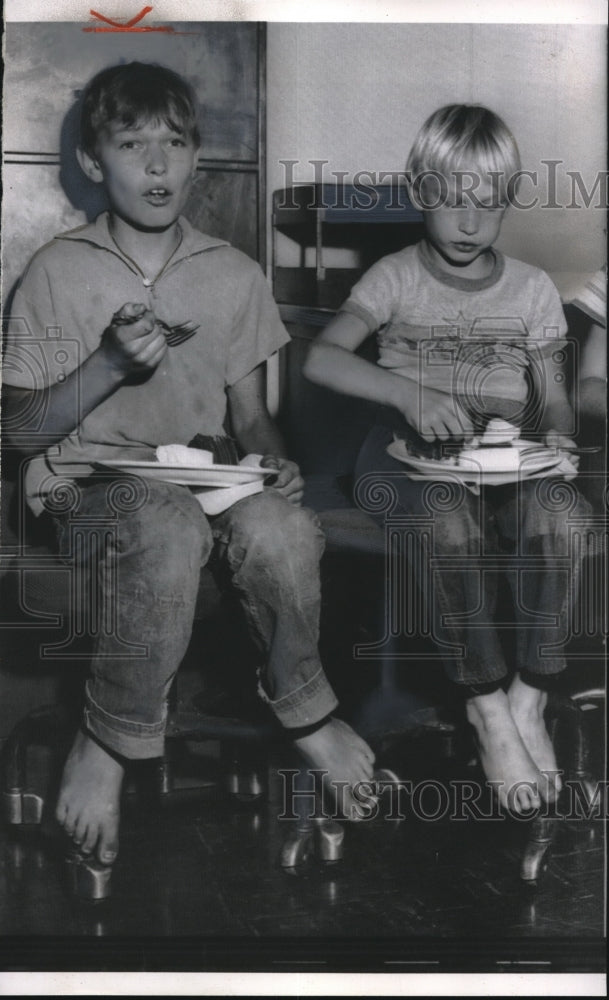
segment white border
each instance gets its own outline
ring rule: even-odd
[[[340,22],[483,23],[550,23],[607,24],[607,4],[602,0],[500,0],[494,3],[487,0],[306,0],[184,0],[147,0],[147,5],[153,8],[145,23],[168,21],[211,20]],[[107,16],[128,19],[136,15],[145,4],[142,0],[52,0],[5,0],[5,21],[91,21],[90,8],[95,9]]]
[[[543,996],[606,996],[606,980],[602,974],[540,974],[533,977],[526,974],[407,974],[352,974],[294,973],[290,974],[236,973],[193,974],[189,973],[97,973],[91,974],[69,973],[0,973],[0,995],[38,995],[173,996],[246,996],[384,996],[515,996],[520,995]]]
[[[604,974],[426,974],[192,973],[0,973],[0,996],[73,996],[77,995],[202,996],[264,996],[387,996],[607,996],[607,980]],[[146,0],[153,10],[146,20],[147,24],[168,21],[222,20],[304,22],[506,23],[607,24],[607,9],[605,0],[499,0],[495,4],[484,0],[306,0],[168,0]],[[110,17],[128,20],[144,7],[143,0],[20,0],[5,0],[4,21],[95,23],[90,14],[91,7]]]

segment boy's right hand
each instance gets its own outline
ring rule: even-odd
[[[126,303],[114,315],[110,324],[103,333],[100,348],[104,353],[109,364],[125,378],[134,373],[150,372],[154,371],[164,356],[168,348],[164,334],[157,325],[154,313],[141,303]]]
[[[427,387],[419,389],[418,398],[410,397],[400,408],[407,420],[426,441],[432,441],[439,439],[445,441],[453,438],[469,440],[474,437],[474,427],[472,422],[453,396]]]

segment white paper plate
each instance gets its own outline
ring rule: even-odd
[[[231,487],[261,480],[265,477],[277,474],[275,469],[256,466],[228,465],[215,464],[201,468],[175,465],[165,465],[155,461],[117,460],[111,461],[98,461],[99,464],[128,473],[180,485],[187,485],[203,487]]]
[[[459,470],[458,467],[444,468],[441,472],[427,473],[408,471],[408,477],[414,480],[438,482],[453,482],[457,481],[466,484],[489,486],[499,486],[526,480],[541,478],[550,475],[558,468],[552,464],[552,467],[529,474],[522,471],[498,472],[481,472],[477,473],[469,471]]]
[[[403,441],[398,439],[387,446],[387,451],[391,456],[414,470],[410,475],[414,479],[459,481],[490,485],[500,485],[518,481],[525,478],[537,478],[548,474],[562,464],[563,458],[552,450],[541,447],[534,452],[522,456],[519,467],[484,469],[483,449],[481,449],[480,464],[476,467],[465,467],[436,460],[420,458],[409,454]],[[533,442],[521,442],[519,450],[524,447],[533,447]]]

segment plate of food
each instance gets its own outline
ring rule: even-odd
[[[128,459],[99,460],[97,464],[129,474],[141,476],[180,485],[196,486],[202,488],[220,488],[237,486],[261,481],[267,477],[276,475],[276,470],[262,467],[256,463],[257,456],[247,456],[240,464],[228,465],[214,463],[212,452],[180,445],[167,445],[156,448],[156,459],[147,461]]]
[[[501,485],[527,478],[538,478],[554,473],[558,475],[575,474],[576,469],[558,450],[539,443],[520,439],[518,428],[500,420],[491,420],[483,435],[459,449],[444,445],[442,457],[432,458],[412,452],[405,441],[397,437],[387,447],[387,453],[413,470],[409,474],[413,479],[442,480],[456,480],[487,485]]]

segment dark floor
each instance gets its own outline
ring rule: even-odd
[[[435,781],[454,791],[454,781],[468,776],[437,760],[432,768],[414,769],[414,784],[426,781],[426,796],[401,807],[405,819],[382,818],[348,827],[344,860],[332,866],[309,860],[301,870],[285,870],[279,866],[280,845],[290,823],[279,819],[283,782],[272,770],[270,799],[244,803],[213,786],[183,789],[173,801],[150,805],[132,792],[125,797],[121,852],[114,869],[112,898],[95,904],[76,901],[68,894],[60,842],[49,833],[41,837],[32,831],[0,829],[0,968],[127,969],[266,969],[349,969],[421,971],[471,970],[538,971],[601,971],[604,965],[603,945],[605,870],[602,820],[558,820],[548,865],[536,889],[519,882],[519,862],[530,824],[504,818],[455,820],[443,815]],[[185,786],[190,772],[211,774],[219,764],[209,743],[182,764]],[[394,766],[403,768],[412,740],[395,747]]]
[[[261,971],[599,972],[605,969],[604,929],[606,877],[604,819],[557,819],[547,867],[535,889],[519,880],[520,861],[531,824],[492,814],[491,819],[451,818],[459,789],[482,779],[467,739],[424,726],[376,745],[380,762],[426,793],[400,802],[403,819],[382,818],[348,827],[343,861],[329,866],[311,859],[299,870],[282,870],[278,858],[290,822],[280,819],[283,786],[276,769],[291,764],[277,747],[268,768],[270,795],[248,803],[231,797],[216,781],[224,772],[215,744],[192,745],[176,767],[183,789],[174,799],[151,803],[130,789],[125,796],[120,855],[114,867],[112,897],[94,905],[76,900],[68,893],[62,843],[51,828],[45,833],[0,825],[0,970]],[[401,664],[400,679],[352,660],[353,638],[343,627],[325,631],[324,663],[344,663],[343,680],[332,677],[345,710],[357,717],[360,731],[372,724],[386,733],[394,717],[427,712],[429,691],[417,690],[414,673]],[[604,775],[604,712],[590,712],[591,777],[600,783]],[[224,639],[215,663],[209,642],[193,647],[197,662],[203,645],[211,676],[226,675],[227,649]],[[187,703],[201,676],[185,669],[180,696]],[[424,673],[437,696],[440,676],[428,662]],[[575,660],[578,688],[587,680],[585,659]],[[606,816],[606,782],[600,810]],[[346,600],[345,621],[354,613]],[[48,761],[38,761],[43,774]]]

